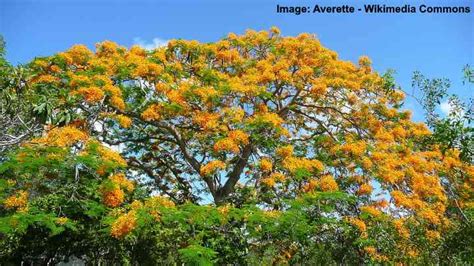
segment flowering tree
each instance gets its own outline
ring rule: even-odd
[[[102,221],[110,225],[109,234],[122,244],[136,245],[151,235],[158,235],[153,240],[154,254],[179,254],[181,261],[207,263],[219,258],[218,262],[251,261],[252,256],[268,256],[271,263],[286,261],[301,262],[321,261],[324,249],[331,255],[329,261],[371,260],[382,261],[428,260],[441,240],[441,236],[465,217],[464,211],[471,207],[474,165],[460,160],[458,149],[440,149],[438,144],[426,141],[432,134],[425,124],[412,122],[409,111],[400,111],[404,94],[395,88],[389,77],[372,72],[369,58],[361,57],[357,65],[339,59],[336,53],[322,46],[314,36],[305,33],[295,37],[283,37],[275,27],[268,32],[247,31],[244,35],[231,35],[214,43],[200,43],[196,41],[172,40],[167,46],[148,51],[136,46],[127,49],[109,41],[98,44],[95,53],[80,44],[51,57],[35,59],[29,66],[31,73],[29,85],[38,96],[33,104],[46,107],[50,130],[43,136],[34,140],[23,149],[43,149],[52,147],[73,157],[76,163],[67,176],[79,179],[85,168],[90,179],[97,183],[91,201],[105,209]],[[27,212],[28,200],[41,197],[37,186],[5,181],[11,185],[4,196],[5,213]],[[249,252],[238,253],[229,241],[237,238]],[[27,166],[17,157],[28,151],[20,151],[13,161]],[[192,240],[184,240],[181,234],[192,232]],[[164,240],[170,237],[180,242],[174,246]],[[19,173],[4,170],[15,181]],[[147,197],[146,189],[161,196]],[[238,230],[248,232],[252,237],[237,234]],[[103,145],[114,146],[119,155]],[[83,156],[96,156],[93,162]],[[2,167],[9,170],[13,162]]]

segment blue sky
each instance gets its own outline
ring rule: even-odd
[[[390,68],[397,70],[396,80],[406,91],[410,89],[412,71],[419,70],[429,77],[445,77],[451,79],[453,85],[450,92],[459,94],[463,100],[473,96],[472,87],[463,86],[461,82],[462,75],[461,70],[464,65],[473,63],[474,1],[444,1],[426,0],[422,2],[416,1],[329,1],[325,0],[311,1],[268,1],[264,0],[218,1],[169,1],[149,0],[123,1],[36,0],[0,0],[0,31],[7,43],[7,59],[14,64],[25,63],[37,56],[46,56],[66,49],[76,43],[85,44],[92,48],[97,41],[112,40],[122,45],[129,46],[137,42],[148,44],[175,38],[194,39],[204,42],[214,41],[225,36],[230,32],[241,33],[250,28],[260,30],[276,26],[280,28],[283,35],[296,35],[302,32],[315,33],[325,46],[339,53],[341,59],[355,61],[361,55],[367,55],[373,60],[376,71],[383,72]],[[364,4],[376,3],[385,4],[400,5],[410,2],[413,7],[422,4],[437,6],[470,6],[472,13],[464,14],[312,14],[295,15],[275,13],[276,4],[311,6],[315,4],[323,5],[348,4],[363,8]],[[419,107],[414,101],[408,100],[406,107],[415,110],[415,119],[422,119]]]

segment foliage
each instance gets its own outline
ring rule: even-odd
[[[425,77],[419,72],[415,72],[413,76],[413,84],[420,88],[421,92],[421,99],[419,99],[426,112],[426,119],[428,124],[433,130],[433,143],[442,145],[442,152],[455,148],[461,152],[460,157],[464,161],[472,163],[474,160],[474,129],[472,125],[474,120],[474,103],[472,98],[465,103],[456,95],[448,95],[447,90],[450,86],[450,81],[446,79],[430,79]],[[446,117],[440,118],[436,110],[445,98],[448,98],[447,104],[449,107],[449,112]],[[464,79],[463,83],[469,85],[473,83],[472,75],[473,71],[469,65],[466,65],[463,70],[464,75]]]
[[[37,118],[33,114],[31,102],[34,94],[27,90],[27,85],[26,80],[28,77],[28,70],[21,66],[15,67],[9,64],[5,58],[5,42],[0,35],[0,161],[3,161],[5,155],[8,150],[27,140],[33,136],[41,132],[42,128]]]
[[[464,102],[456,95],[448,95],[447,88],[442,84],[449,84],[449,80],[444,79],[444,83],[438,82],[442,79],[431,79],[425,78],[421,73],[417,72],[413,76],[414,83],[421,84],[422,99],[430,98],[426,95],[436,95],[429,101],[425,101],[423,105],[425,109],[435,111],[440,105],[441,101],[447,98],[447,104],[449,111],[445,117],[431,116],[428,111],[426,121],[431,121],[430,125],[433,131],[432,136],[426,140],[433,145],[439,145],[443,154],[454,149],[459,150],[459,158],[467,163],[472,165],[474,158],[474,129],[473,125],[474,117],[474,103],[472,98]],[[455,203],[455,210],[461,218],[445,238],[442,254],[458,254],[451,260],[454,262],[473,261],[473,252],[472,248],[474,244],[471,237],[473,229],[473,215],[472,208],[462,209],[463,201],[458,202],[461,194],[467,193],[466,197],[472,198],[473,195],[472,186],[464,192],[460,192],[458,186],[446,184],[446,189],[449,196]],[[471,85],[473,82],[473,69],[467,64],[463,69],[464,78],[463,85]]]

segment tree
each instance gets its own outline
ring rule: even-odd
[[[474,119],[474,103],[472,98],[464,102],[456,95],[449,95],[447,91],[450,86],[450,81],[446,79],[431,79],[427,78],[419,72],[415,72],[413,76],[413,85],[420,89],[421,93],[421,99],[415,97],[422,105],[426,112],[426,116],[427,124],[431,127],[433,134],[427,140],[433,145],[439,145],[441,149],[442,153],[455,149],[459,151],[459,158],[469,164],[472,164],[474,160],[474,129],[472,126]],[[465,209],[461,207],[463,198],[472,198],[472,190],[458,190],[460,186],[446,184],[446,192],[455,204],[449,211],[452,215],[456,215],[459,217],[458,222],[444,242],[444,248],[443,252],[446,254],[456,254],[455,259],[460,259],[461,261],[472,260],[473,247],[474,245],[470,236],[473,229],[473,213],[471,208]],[[464,77],[463,84],[472,84],[474,80],[472,79],[473,71],[469,65],[466,65],[463,70]],[[445,100],[448,97],[447,103],[449,107],[449,111],[445,117],[441,117],[436,113],[436,109],[440,107],[441,101]],[[471,193],[466,196],[465,193]]]
[[[101,219],[110,225],[110,233],[124,248],[124,256],[135,261],[145,258],[175,258],[179,254],[178,261],[202,263],[247,261],[263,256],[271,262],[321,262],[326,255],[328,262],[405,261],[416,258],[421,262],[433,262],[443,235],[457,217],[448,212],[456,203],[462,202],[461,209],[471,209],[473,164],[460,160],[458,147],[442,148],[435,142],[428,142],[433,135],[425,124],[411,121],[410,112],[399,110],[405,94],[394,87],[393,79],[373,72],[369,58],[361,57],[358,64],[339,60],[336,53],[322,46],[314,36],[305,33],[295,37],[282,37],[275,27],[268,32],[247,31],[244,35],[231,35],[214,43],[200,43],[196,41],[173,40],[167,46],[148,51],[136,46],[127,49],[109,41],[99,43],[94,53],[81,44],[49,57],[35,59],[28,67],[32,74],[28,83],[35,95],[32,101],[36,106],[48,106],[44,120],[50,124],[51,131],[39,141],[40,146],[60,146],[83,135],[82,145],[70,151],[82,150],[91,141],[113,146],[120,152],[128,171],[118,179],[116,171],[97,168],[93,179],[106,180],[102,187],[102,203],[111,211]],[[127,198],[120,184],[130,182],[125,177],[134,179],[158,196]],[[454,186],[461,196],[454,199],[445,191]],[[35,187],[30,187],[30,195],[38,195]],[[148,247],[145,251],[133,248],[141,245]],[[238,254],[234,245],[247,251]],[[19,174],[9,172],[13,179]]]
[[[31,93],[26,89],[27,85],[26,81],[28,74],[26,69],[21,66],[14,67],[9,64],[5,58],[5,42],[0,35],[0,161],[3,159],[6,152],[41,132],[42,128],[38,120],[33,114],[33,108],[28,104]]]

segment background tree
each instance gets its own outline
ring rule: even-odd
[[[474,130],[473,126],[474,116],[474,103],[472,98],[462,101],[458,96],[453,94],[449,95],[447,91],[450,86],[450,81],[446,79],[430,79],[425,77],[419,72],[415,72],[413,76],[413,85],[420,89],[421,93],[421,97],[415,97],[422,105],[426,112],[426,119],[433,132],[432,136],[426,140],[432,144],[440,145],[443,153],[456,148],[460,152],[459,158],[469,164],[472,164],[474,159]],[[462,208],[464,199],[473,197],[472,187],[467,190],[460,189],[463,185],[454,183],[454,184],[447,184],[447,194],[454,202],[453,207],[448,211],[450,216],[458,216],[454,220],[458,222],[449,236],[446,236],[443,253],[446,254],[456,254],[454,262],[458,259],[463,260],[472,260],[473,248],[474,244],[470,236],[473,229],[473,220],[474,214],[471,208]],[[463,85],[471,86],[474,81],[472,67],[466,65],[463,69],[464,78]],[[446,99],[449,109],[446,117],[441,117],[436,113],[436,109],[440,107],[441,102]]]
[[[0,160],[4,159],[6,152],[14,147],[36,135],[42,131],[42,127],[38,120],[33,113],[33,106],[31,103],[31,93],[26,89],[27,85],[26,81],[28,74],[26,69],[21,66],[15,67],[9,64],[5,58],[5,42],[0,35]]]

